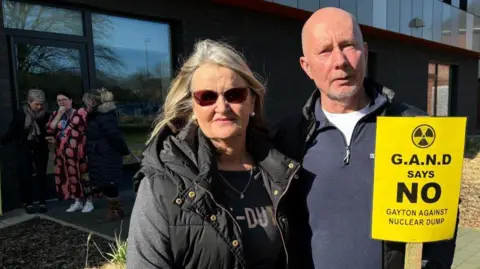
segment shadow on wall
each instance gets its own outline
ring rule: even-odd
[[[465,152],[464,157],[470,159],[474,159],[480,152],[480,136],[478,135],[474,136],[471,136],[467,137],[465,145]]]

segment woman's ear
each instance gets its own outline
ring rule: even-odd
[[[252,94],[252,101],[251,99],[252,105],[252,112],[250,113],[254,114],[255,112],[254,113],[255,109],[256,99],[257,99],[255,94]]]

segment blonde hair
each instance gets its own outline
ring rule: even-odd
[[[88,102],[92,102],[93,105],[101,105],[101,104],[114,101],[114,97],[113,93],[102,87],[103,88],[99,89],[89,92],[85,93],[82,99],[82,100],[86,105],[87,103]]]
[[[153,130],[147,142],[148,143],[165,127],[169,128],[175,133],[179,132],[187,122],[193,120],[193,115],[191,91],[191,82],[194,72],[202,65],[208,63],[212,63],[232,70],[246,80],[256,100],[254,108],[255,116],[251,118],[249,125],[249,129],[260,133],[266,132],[266,129],[263,112],[264,99],[266,91],[265,87],[247,65],[246,61],[243,56],[232,47],[225,43],[206,39],[195,44],[193,52],[183,64],[170,86],[162,111],[155,120]]]

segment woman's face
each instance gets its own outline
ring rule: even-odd
[[[62,106],[66,108],[66,109],[70,109],[72,105],[72,100],[70,99],[66,96],[62,95],[58,95],[57,98],[57,103],[59,107]]]
[[[37,112],[42,110],[44,106],[44,103],[36,100],[35,100],[31,102],[29,102],[29,105],[32,110]]]
[[[254,109],[255,98],[252,94],[247,81],[235,72],[227,68],[212,64],[204,64],[196,70],[192,77],[191,88],[193,99],[193,112],[198,122],[199,126],[207,137],[214,139],[225,140],[237,136],[245,136],[250,116]]]

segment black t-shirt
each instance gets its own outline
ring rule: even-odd
[[[240,193],[245,189],[249,181],[251,175],[251,171],[219,171],[218,179],[213,185],[216,198],[233,216],[241,228],[242,232],[242,241],[245,258],[248,269],[269,269],[278,268],[279,263],[283,261],[283,257],[284,253],[282,241],[273,212],[272,202],[264,186],[263,180],[260,171],[254,167],[249,187],[243,192],[243,199]],[[226,180],[231,186],[227,185]]]

